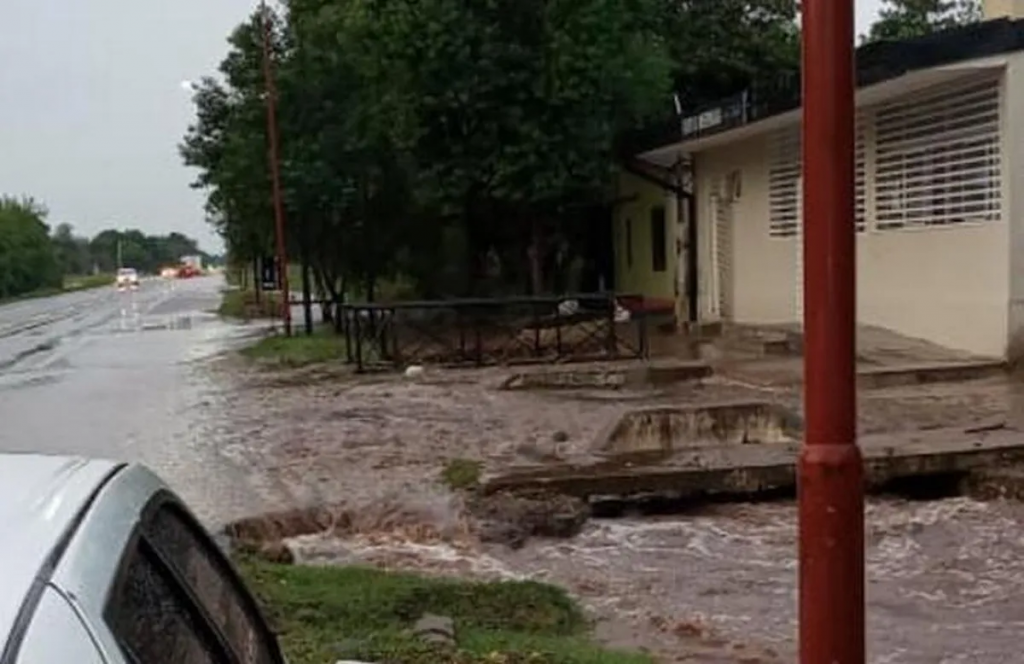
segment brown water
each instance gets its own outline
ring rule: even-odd
[[[765,398],[766,391],[721,380],[661,394],[584,392],[567,395],[509,394],[490,389],[499,376],[436,375],[418,383],[400,379],[268,387],[265,375],[237,409],[254,396],[260,408],[239,432],[239,463],[258,463],[289,503],[344,502],[360,515],[361,526],[345,540],[311,535],[294,542],[301,560],[327,562],[368,562],[386,567],[496,577],[545,579],[569,588],[602,619],[598,633],[613,643],[652,648],[666,661],[733,662],[794,661],[795,507],[781,504],[735,505],[675,518],[594,521],[572,541],[533,541],[520,551],[478,545],[465,535],[457,504],[436,483],[446,458],[483,458],[492,469],[534,458],[538,448],[568,457],[586,450],[601,429],[640,399],[646,405],[710,399]],[[869,652],[873,663],[966,662],[999,664],[1016,660],[1016,626],[1023,619],[1024,539],[1018,535],[1024,505],[953,499],[929,503],[874,501],[868,510]],[[974,384],[968,391],[941,386],[873,393],[862,402],[862,423],[877,429],[930,428],[994,417],[1008,411],[1010,387],[991,381]],[[768,397],[792,402],[795,393],[774,391]],[[551,443],[555,430],[568,434],[565,443]]]
[[[432,537],[415,541],[379,533],[340,540],[313,535],[292,542],[301,559],[311,562],[371,563],[386,567],[501,578],[527,578],[553,582],[571,589],[602,620],[597,632],[616,644],[651,647],[667,661],[749,661],[792,661],[795,654],[796,514],[794,505],[729,505],[689,517],[593,521],[582,535],[570,541],[534,541],[519,552]],[[933,502],[879,501],[870,503],[867,516],[868,624],[869,661],[876,664],[961,662],[1001,664],[1018,660],[1017,631],[1024,623],[1024,541],[1020,531],[1024,504],[985,503],[959,498]]]

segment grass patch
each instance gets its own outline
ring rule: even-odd
[[[446,486],[453,490],[468,490],[476,488],[479,484],[482,471],[482,463],[478,461],[458,458],[447,461],[442,472],[441,479]]]
[[[69,276],[64,279],[62,286],[41,288],[31,292],[6,298],[0,298],[0,304],[3,304],[26,300],[57,296],[66,293],[81,291],[112,285],[115,280],[114,275],[108,274],[96,274],[98,275]]]
[[[111,274],[94,274],[96,275],[73,276],[69,276],[65,278],[63,288],[65,292],[79,291],[108,286],[114,284],[115,280],[115,276]]]
[[[280,298],[277,293],[262,293],[258,302],[255,291],[250,290],[230,289],[222,292],[222,300],[217,312],[220,316],[248,320],[255,318],[265,318],[280,317],[281,313]]]
[[[250,359],[277,364],[289,367],[298,367],[321,363],[345,360],[347,356],[345,338],[336,334],[330,328],[319,328],[311,337],[299,332],[294,332],[293,336],[275,335],[266,337],[241,351],[242,355]]]
[[[393,664],[651,664],[652,660],[644,655],[607,651],[587,640],[587,623],[577,605],[559,588],[534,582],[496,582],[484,583],[432,578],[353,567],[284,566],[242,559],[239,568],[260,599],[291,664],[321,664],[347,659]],[[455,622],[458,649],[426,645],[408,631],[424,613],[447,616]]]

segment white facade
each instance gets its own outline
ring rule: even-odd
[[[1008,118],[1024,118],[1024,53],[916,72],[858,91],[857,198],[858,321],[981,355],[1003,356],[1016,331],[1024,328],[1024,125]],[[802,319],[800,112],[796,111],[674,147],[694,156],[699,248],[699,307],[702,319],[757,324],[792,323]],[[666,148],[645,156],[653,160],[665,157],[672,149]]]

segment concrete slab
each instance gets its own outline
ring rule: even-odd
[[[797,443],[743,445],[727,444],[680,449],[669,457],[657,454],[639,454],[557,466],[520,468],[484,478],[481,489],[485,492],[531,490],[542,490],[592,499],[660,495],[673,498],[682,498],[715,495],[749,495],[770,491],[795,489],[796,465],[801,446]],[[859,440],[863,453],[868,489],[877,488],[896,479],[962,473],[1024,460],[1024,431],[993,426],[968,430],[960,428],[892,435],[865,436]]]
[[[866,390],[923,385],[946,382],[951,383],[986,379],[1006,375],[1007,365],[1001,360],[986,358],[923,360],[895,362],[881,365],[863,362],[858,364],[857,371],[858,388]],[[729,364],[716,369],[716,375],[731,377],[757,385],[776,387],[797,387],[803,383],[803,359],[798,357],[776,357]]]
[[[772,444],[800,441],[802,424],[798,416],[777,404],[761,401],[732,401],[689,405],[684,407],[663,406],[637,409],[626,412],[596,439],[593,451],[596,455],[613,458],[639,454],[659,454],[670,456],[678,451],[706,446],[718,446],[724,444]]]
[[[545,368],[521,371],[510,376],[501,383],[500,389],[511,390],[617,389],[627,387],[656,387],[709,377],[713,372],[709,364],[702,361],[662,361],[662,362],[615,366],[611,365],[564,367],[553,369]]]
[[[889,366],[860,368],[857,373],[858,387],[865,389],[874,389],[945,382],[958,382],[983,379],[1006,375],[1006,363],[1000,360],[979,359],[955,361],[907,364]]]

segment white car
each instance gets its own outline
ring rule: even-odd
[[[116,277],[116,285],[119,290],[136,289],[139,285],[139,276],[137,272],[134,268],[122,268],[118,270]]]
[[[255,600],[229,559],[174,493],[152,473],[141,466],[100,460],[20,454],[0,454],[0,563],[0,663],[19,664],[286,664],[279,645]]]

